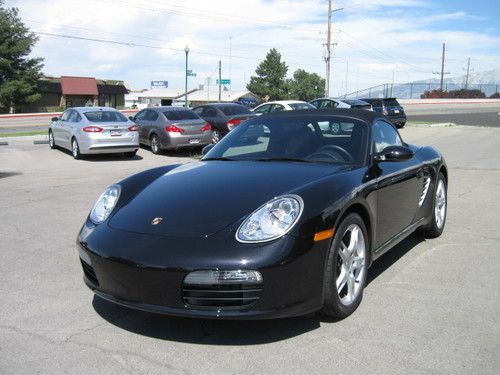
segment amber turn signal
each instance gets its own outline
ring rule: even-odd
[[[315,242],[320,241],[333,237],[335,230],[336,229],[332,228],[330,229],[315,233],[314,238],[314,240]]]

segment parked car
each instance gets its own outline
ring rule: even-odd
[[[307,109],[315,109],[315,107],[307,102],[294,100],[284,100],[278,101],[267,102],[260,105],[252,109],[252,112],[259,115],[267,113],[296,110]]]
[[[368,103],[361,100],[355,99],[348,99],[326,98],[319,98],[308,102],[313,105],[318,109],[349,108],[372,110],[372,106]]]
[[[207,104],[195,107],[193,110],[199,116],[210,124],[212,128],[212,143],[216,143],[224,136],[235,127],[239,125],[243,121],[256,116],[245,106],[235,103],[217,103],[213,104]]]
[[[401,128],[406,124],[407,118],[403,108],[399,103],[396,98],[368,98],[364,99],[360,99],[372,105],[374,111],[381,114],[385,115],[396,127]]]
[[[151,151],[156,155],[167,149],[177,149],[189,147],[203,146],[211,143],[212,139],[211,126],[194,112],[192,110],[180,107],[163,106],[144,109],[137,113],[132,119],[139,127],[139,139],[140,143],[151,147]]]
[[[126,307],[158,313],[201,318],[238,319],[277,318],[302,315],[318,310],[326,316],[343,318],[354,312],[361,302],[370,264],[416,230],[427,237],[439,237],[443,231],[446,221],[448,172],[443,156],[435,148],[414,146],[404,142],[394,125],[378,113],[364,110],[292,110],[260,116],[243,122],[218,143],[205,146],[202,160],[180,165],[166,165],[131,176],[107,188],[94,205],[77,238],[77,246],[86,284],[97,296]],[[341,136],[322,130],[318,122],[351,123],[351,132]],[[258,143],[248,142],[247,132],[255,132],[254,128],[263,128]]]
[[[129,157],[134,157],[139,147],[139,142],[138,127],[120,112],[114,108],[102,107],[76,107],[67,109],[60,117],[53,117],[48,131],[49,145],[52,148],[61,147],[70,150],[75,159],[79,159],[88,154],[97,154],[122,153]]]

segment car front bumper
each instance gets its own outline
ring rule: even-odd
[[[91,234],[84,227],[78,238],[77,243],[86,285],[99,297],[127,307],[156,313],[187,317],[233,319],[269,319],[303,315],[321,308],[323,301],[323,272],[329,241],[314,242],[310,240],[300,240],[291,236],[286,236],[267,244],[241,246],[221,257],[223,253],[220,249],[227,240],[223,235],[200,239],[170,239],[116,230],[108,227]],[[233,306],[194,306],[187,302],[185,276],[195,270],[239,270],[258,270],[262,276],[261,293],[258,299],[248,304]],[[242,258],[240,250],[246,248],[247,257]],[[102,240],[110,236],[115,240]],[[185,257],[177,257],[184,252]]]

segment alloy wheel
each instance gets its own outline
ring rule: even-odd
[[[366,243],[362,229],[356,224],[351,224],[346,230],[339,245],[337,261],[337,270],[336,289],[342,305],[349,305],[354,302],[363,288],[366,271],[365,263],[366,261]]]
[[[214,129],[212,132],[212,143],[214,143],[214,144],[219,142],[220,140],[220,133],[219,131]]]
[[[54,148],[54,140],[52,131],[50,131],[49,134],[49,144],[50,148]]]
[[[153,152],[153,153],[157,154],[159,151],[159,147],[158,140],[156,136],[153,136],[151,139],[151,148]]]
[[[72,153],[74,158],[77,158],[79,154],[78,144],[76,140],[74,139],[72,142]]]
[[[434,208],[435,212],[435,216],[436,226],[440,229],[444,224],[445,219],[446,215],[446,208],[447,204],[446,199],[446,190],[444,182],[442,179],[440,179],[437,186],[436,190],[435,201],[435,206]]]

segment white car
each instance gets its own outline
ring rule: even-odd
[[[266,102],[256,107],[251,111],[257,114],[262,114],[282,111],[286,111],[306,109],[315,109],[315,107],[307,102],[295,100],[283,100],[279,101]]]
[[[364,109],[369,110],[373,110],[371,104],[357,99],[348,99],[326,98],[319,98],[308,102],[316,108],[321,109],[346,108]]]

